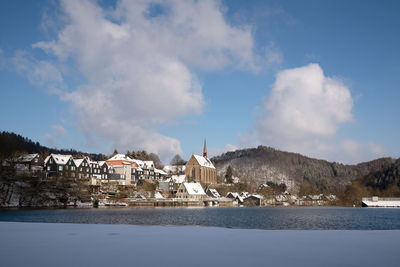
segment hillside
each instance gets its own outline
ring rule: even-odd
[[[104,155],[100,154],[91,154],[85,153],[71,149],[58,149],[42,146],[39,142],[35,142],[27,138],[15,133],[3,131],[0,134],[0,158],[8,158],[18,154],[29,153],[49,154],[50,153],[64,154],[79,155],[89,155],[94,160],[100,160],[104,158]]]
[[[243,181],[255,186],[269,181],[278,184],[284,183],[291,192],[297,191],[302,184],[309,184],[314,186],[320,190],[326,190],[337,191],[344,190],[354,179],[365,176],[371,173],[382,171],[395,161],[391,158],[383,158],[355,165],[347,165],[310,158],[299,154],[280,151],[273,148],[262,146],[256,148],[244,149],[225,153],[211,159],[218,171],[220,177],[224,176],[228,165],[232,167],[234,176],[238,177]]]

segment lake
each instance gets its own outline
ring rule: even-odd
[[[25,222],[66,223],[91,224],[115,224],[148,225],[195,226],[202,226],[249,229],[331,230],[387,230],[400,229],[400,209],[390,208],[379,209],[375,208],[322,207],[237,207],[233,208],[110,208],[88,209],[10,209],[0,210],[0,221]]]

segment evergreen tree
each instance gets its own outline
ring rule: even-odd
[[[229,165],[226,171],[225,178],[226,182],[229,183],[233,183],[233,171],[231,166]]]

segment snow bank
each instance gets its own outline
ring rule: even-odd
[[[154,226],[71,224],[28,223],[0,222],[0,266],[158,266],[326,266],[397,266],[400,261],[398,250],[400,243],[400,231],[353,231],[255,230],[200,227],[176,227]]]

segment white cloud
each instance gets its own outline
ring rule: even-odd
[[[17,51],[11,59],[11,61],[16,71],[28,77],[29,82],[38,87],[45,88],[48,92],[56,94],[61,94],[66,87],[61,71],[53,64],[51,62],[43,60],[38,60],[34,58],[27,53],[23,51]]]
[[[358,160],[371,159],[372,156],[382,155],[383,151],[379,146],[371,143],[364,144],[348,140],[343,142],[337,138],[337,131],[343,124],[353,121],[352,108],[354,103],[349,89],[340,79],[325,76],[321,67],[317,64],[310,64],[303,67],[284,70],[279,72],[270,94],[263,104],[263,112],[257,122],[255,136],[244,136],[249,140],[255,139],[259,142],[288,151],[298,152],[306,155],[344,162],[354,162]]]
[[[57,137],[61,137],[65,136],[67,132],[63,126],[59,125],[52,125],[52,129],[55,136]]]
[[[62,99],[71,103],[71,109],[76,115],[79,127],[88,136],[100,136],[112,141],[112,145],[121,149],[145,149],[152,152],[160,153],[162,157],[182,153],[179,140],[161,135],[156,129],[158,125],[176,120],[183,116],[203,112],[204,102],[201,87],[192,69],[211,71],[230,65],[253,70],[258,68],[253,56],[253,38],[249,26],[233,26],[226,22],[220,1],[118,1],[115,8],[105,9],[91,1],[61,1],[61,7],[66,23],[54,40],[38,42],[32,47],[42,49],[51,56],[56,56],[59,64],[67,65],[71,63],[87,81],[80,84],[69,93],[63,94]],[[43,74],[38,71],[28,74],[31,79],[39,83],[51,70],[51,65],[43,65]],[[53,72],[56,81],[63,75]],[[64,75],[69,73],[60,70]]]
[[[272,41],[266,48],[266,52],[265,50],[267,65],[270,67],[277,67],[283,64],[284,58],[282,51],[278,48],[276,46]]]
[[[222,154],[227,152],[234,151],[240,148],[239,146],[234,145],[230,144],[226,144],[225,147],[221,148],[214,148],[212,147],[208,148],[208,155],[206,155],[210,158],[215,157],[213,156],[218,156]]]

